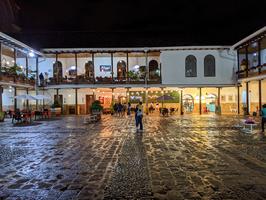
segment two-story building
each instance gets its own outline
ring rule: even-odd
[[[114,102],[131,102],[132,104],[142,101],[145,106],[146,112],[152,111],[151,107],[157,109],[161,107],[176,108],[180,114],[186,113],[209,114],[220,110],[224,114],[238,114],[247,111],[257,111],[265,101],[265,94],[261,91],[265,84],[264,77],[265,55],[265,27],[250,36],[232,46],[199,46],[165,47],[129,48],[95,48],[43,49],[41,53],[1,33],[1,84],[4,88],[3,95],[3,109],[23,108],[25,102],[19,105],[13,98],[21,88],[22,94],[35,88],[29,82],[32,74],[32,80],[37,79],[35,93],[40,93],[51,98],[43,101],[42,105],[50,106],[55,100],[62,105],[63,114],[85,114],[90,112],[91,103],[95,100],[99,100],[105,108],[110,108]],[[16,70],[16,76],[10,81],[9,74],[4,74],[5,70],[11,72],[14,65],[22,70]],[[18,85],[23,73],[27,78],[25,83]],[[30,57],[30,52],[34,52],[34,57]]]
[[[266,26],[247,37],[232,46],[233,50],[237,51],[238,68],[236,73],[238,77],[238,84],[239,82],[238,92],[240,96],[238,104],[239,109],[245,109],[247,113],[258,112],[261,108],[263,104],[266,104]]]
[[[0,110],[14,110],[17,108],[21,108],[27,104],[35,105],[37,102],[25,101],[19,101],[13,97],[23,94],[35,94],[36,82],[35,82],[37,71],[36,71],[38,63],[42,61],[43,54],[24,44],[16,39],[12,38],[5,34],[0,32]]]

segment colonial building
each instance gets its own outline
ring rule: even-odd
[[[43,49],[41,54],[28,47],[27,52],[34,51],[36,55],[33,62],[24,51],[24,57],[17,55],[17,46],[2,44],[1,65],[12,62],[22,67],[25,74],[30,72],[37,74],[36,92],[48,96],[52,99],[41,103],[46,106],[51,105],[56,99],[60,104],[64,114],[86,114],[90,112],[91,103],[95,100],[100,100],[104,108],[110,108],[114,102],[129,102],[133,104],[140,101],[144,102],[147,114],[150,107],[160,107],[175,108],[181,114],[186,113],[209,114],[221,111],[224,114],[234,114],[257,111],[265,101],[264,94],[261,89],[265,83],[263,69],[265,65],[265,27],[233,46],[196,46],[172,47],[126,48],[97,48]],[[14,82],[1,81],[1,85],[7,85],[3,93],[4,101],[3,109],[13,109],[19,105],[12,101],[12,97],[15,93],[9,88],[14,88]],[[25,103],[18,106],[22,109]],[[12,47],[7,52],[6,47]],[[249,96],[244,92],[249,90]],[[1,75],[2,79],[7,76]],[[29,78],[29,74],[25,76]]]

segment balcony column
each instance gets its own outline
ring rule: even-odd
[[[180,104],[180,115],[181,115],[185,114],[183,112],[183,89],[181,89],[180,92],[180,102],[179,100]]]
[[[202,103],[201,99],[202,95],[202,88],[199,88],[199,113],[201,116],[202,112]]]
[[[17,107],[17,99],[15,98],[17,95],[17,89],[15,85],[14,88],[14,111],[16,111]]]
[[[29,100],[26,100],[26,107],[28,111],[29,105]],[[29,89],[27,87],[26,89],[26,93],[28,96],[29,92]]]
[[[0,86],[0,112],[4,111],[3,110],[2,97],[3,92],[3,88],[4,87]]]
[[[75,53],[75,59],[76,73],[75,82],[78,83],[78,66],[77,57],[77,53]]]
[[[55,56],[56,60],[55,62],[56,64],[56,77],[54,78],[56,78],[55,82],[56,80],[56,84],[59,84],[59,76],[58,63],[58,53],[55,54],[56,58]]]
[[[91,60],[92,58],[93,70],[93,82],[95,85],[95,72],[94,59],[94,54],[92,51],[91,57],[92,56]]]
[[[247,78],[248,76],[249,71],[248,58],[248,45],[245,49],[245,53],[246,63],[246,69],[245,74]]]
[[[220,106],[220,92],[221,88],[220,87],[216,88],[218,89],[218,94],[217,105]]]
[[[35,92],[37,96],[39,92],[38,92],[39,78],[39,68],[38,64],[39,66],[38,57],[37,55],[36,60],[36,70],[35,85]],[[38,100],[36,100],[36,110],[38,110]]]
[[[245,114],[249,115],[249,82],[246,82],[246,102],[247,106],[246,104],[247,109],[247,113]]]
[[[26,58],[26,67],[25,65],[26,69],[26,83],[28,83],[28,56],[26,56],[25,60]]]
[[[262,93],[261,80],[259,80],[258,83],[259,89],[258,87],[259,93],[259,113],[261,111],[262,105]]]
[[[129,72],[129,60],[128,51],[126,54],[126,63],[127,61],[126,70],[127,73],[126,74],[126,82],[130,81],[129,80],[128,74]]]
[[[113,74],[114,76],[113,66],[114,62],[113,64],[113,51],[111,54],[111,71],[112,69],[111,73],[111,77],[112,83],[114,81],[114,77]]]
[[[75,114],[78,115],[79,114],[78,111],[78,88],[75,88]]]
[[[258,64],[259,68],[258,69],[260,75],[261,73],[261,41],[258,41]],[[260,108],[261,110],[261,107]]]
[[[149,51],[145,50],[145,66],[146,64],[145,71],[145,85],[147,85],[149,77],[148,62],[148,52]]]
[[[240,113],[240,85],[237,85],[237,111],[239,115]]]

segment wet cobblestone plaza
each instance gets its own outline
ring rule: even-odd
[[[120,117],[104,116],[101,122],[94,124],[83,124],[83,117],[76,117],[72,116],[50,121],[43,121],[34,126],[17,127],[12,125],[10,120],[0,124],[0,199],[137,199],[266,199],[266,138],[259,134],[248,134],[243,132],[236,126],[239,122],[238,118],[231,116],[176,116],[170,117],[144,116],[144,133],[137,133],[134,124],[134,117]]]

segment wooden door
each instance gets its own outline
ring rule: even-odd
[[[63,114],[63,95],[58,95],[58,99],[57,100],[57,95],[54,95],[54,102],[57,101],[58,101],[58,102],[61,106],[61,111]]]
[[[86,95],[86,114],[90,114],[91,112],[91,106],[94,101],[94,95]]]

